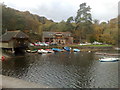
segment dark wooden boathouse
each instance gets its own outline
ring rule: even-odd
[[[23,32],[19,30],[15,31],[8,31],[4,34],[1,36],[0,41],[0,47],[5,50],[11,50],[11,51],[15,53],[13,54],[18,54],[19,53],[23,54],[24,53],[26,48],[28,47],[29,37],[28,35],[27,35]]]

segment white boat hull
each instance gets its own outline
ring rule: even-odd
[[[50,53],[54,53],[54,51],[50,49],[46,49],[47,52]]]
[[[112,62],[119,61],[120,59],[118,58],[102,58],[104,59],[99,59],[100,62]]]
[[[78,49],[73,49],[74,52],[80,52],[80,50]]]
[[[48,53],[48,51],[41,49],[42,50],[38,50],[39,55],[40,54],[44,53]]]

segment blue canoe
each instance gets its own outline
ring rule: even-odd
[[[63,51],[60,49],[56,48],[52,48],[53,51],[58,52]]]
[[[80,50],[78,49],[73,49],[74,52],[80,52]]]
[[[72,49],[69,47],[64,47],[64,50],[69,51]]]

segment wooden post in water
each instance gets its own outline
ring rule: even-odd
[[[14,48],[12,48],[12,53],[15,53]]]

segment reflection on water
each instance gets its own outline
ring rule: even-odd
[[[95,88],[93,87],[100,88],[113,88],[118,87],[118,62],[99,62],[98,59],[99,57],[95,55],[93,54],[95,53],[81,52],[75,53],[65,52],[61,52],[59,53],[47,54],[43,55],[30,53],[25,56],[26,57],[21,57],[8,60],[4,62],[3,61],[2,67],[3,65],[3,69],[2,71],[4,75],[15,77],[26,80],[27,81],[39,83],[54,87],[63,88],[61,87],[68,88]]]

